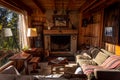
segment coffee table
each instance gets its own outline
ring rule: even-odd
[[[58,73],[57,72],[61,73],[59,72],[64,72],[65,70],[65,65],[69,63],[68,62],[67,58],[63,57],[58,57],[53,59],[52,59],[48,61],[48,65],[51,65],[51,73],[53,74],[54,72]]]

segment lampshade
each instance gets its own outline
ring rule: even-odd
[[[2,29],[4,30],[4,36],[7,37],[13,36],[11,28],[6,28]]]
[[[37,36],[37,32],[36,28],[28,28],[27,35],[27,37],[36,37]]]

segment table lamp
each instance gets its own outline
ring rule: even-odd
[[[29,36],[31,40],[30,41],[30,47],[33,47],[33,43],[34,37],[37,37],[37,29],[35,28],[28,28],[27,35],[28,38]]]
[[[7,37],[13,36],[11,28],[6,28],[2,29],[4,30],[4,36]]]
[[[6,46],[8,49],[11,47],[13,48],[13,45],[10,45],[11,40],[10,42],[9,37],[13,36],[11,28],[3,28],[4,36],[5,37],[9,38],[8,39],[8,47],[6,43]]]

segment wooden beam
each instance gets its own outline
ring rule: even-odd
[[[37,0],[33,0],[33,1],[41,11],[43,14],[44,14],[46,10],[41,6],[42,4]]]
[[[27,11],[32,13],[32,9],[23,2],[19,0],[11,0],[14,2],[18,5],[20,6]]]
[[[90,1],[86,1],[79,9],[80,12],[83,12],[94,4],[97,0],[88,0]]]
[[[31,9],[22,2],[18,0],[17,1],[15,0],[3,0],[6,2],[19,8],[23,10],[25,10],[30,13],[32,13],[32,9]]]
[[[1,6],[3,6],[13,10],[17,12],[21,12],[23,11],[19,8],[6,2],[3,0],[0,1]]]
[[[100,6],[101,4],[103,7],[106,0],[100,0],[93,5],[90,6],[92,7],[90,7],[84,11],[84,13],[88,13],[87,12],[92,10]]]
[[[91,12],[95,11],[99,9],[99,11],[102,7],[102,9],[105,8],[110,5],[116,2],[120,2],[119,0],[108,0],[110,1],[104,0],[100,0],[99,2],[89,8],[88,10],[84,11],[84,13]]]

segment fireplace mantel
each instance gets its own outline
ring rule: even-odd
[[[47,35],[60,34],[70,34],[75,35],[73,34],[78,34],[78,31],[76,30],[44,30],[43,33],[44,35],[48,34]]]
[[[76,30],[45,30],[43,31],[44,37],[44,49],[49,50],[51,54],[54,53],[75,53],[77,49],[77,37],[78,31]],[[52,36],[59,36],[57,37],[62,36],[70,36],[70,50],[68,51],[58,51],[60,52],[56,51],[57,52],[53,51],[52,51],[51,47],[52,49],[51,44],[51,40]],[[63,42],[64,44],[64,41]]]

